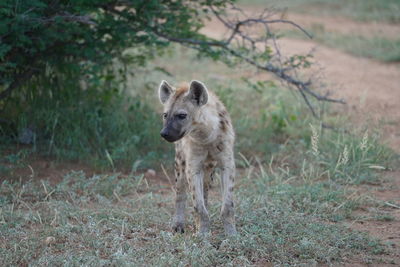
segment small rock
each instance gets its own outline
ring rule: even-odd
[[[18,140],[21,144],[26,144],[26,145],[34,143],[36,135],[36,134],[33,129],[32,129],[28,127],[27,128],[23,128],[19,133]]]
[[[54,244],[56,240],[55,237],[51,236],[47,237],[45,240],[45,244],[48,245]]]
[[[152,169],[148,169],[145,174],[147,177],[155,177],[156,175],[156,171]]]

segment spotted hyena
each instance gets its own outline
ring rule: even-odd
[[[225,107],[215,94],[209,91],[203,83],[195,80],[186,85],[175,89],[165,81],[161,82],[159,89],[159,99],[164,106],[163,121],[163,128],[160,133],[163,138],[169,142],[175,142],[176,153],[175,158],[176,190],[176,209],[172,226],[174,231],[184,233],[185,215],[186,190],[187,184],[191,192],[199,235],[209,234],[210,220],[207,208],[208,192],[215,168],[221,169],[222,202],[221,215],[226,235],[232,235],[236,233],[234,214],[233,191],[235,172],[235,166],[233,149],[234,141],[234,132],[229,115]]]

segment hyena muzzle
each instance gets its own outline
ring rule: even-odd
[[[234,212],[233,191],[235,172],[235,166],[233,149],[234,143],[234,130],[229,115],[221,101],[200,82],[194,80],[188,85],[182,86],[176,89],[169,85],[166,81],[162,81],[159,88],[159,99],[164,106],[163,121],[163,128],[160,133],[163,138],[169,142],[174,142],[176,151],[175,160],[176,190],[176,209],[173,221],[173,229],[177,232],[183,233],[185,224],[186,188],[188,187],[191,192],[194,208],[197,228],[200,235],[208,234],[210,230],[210,220],[207,208],[208,192],[214,169],[217,168],[221,170],[222,201],[221,216],[226,234],[231,235],[236,234]]]

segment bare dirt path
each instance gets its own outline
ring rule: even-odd
[[[346,53],[321,45],[311,40],[305,40],[282,38],[278,44],[282,53],[288,57],[295,54],[306,54],[313,50],[314,68],[309,71],[321,73],[322,79],[326,85],[326,89],[332,92],[335,97],[344,99],[348,104],[337,106],[338,112],[348,115],[357,127],[363,127],[367,124],[382,127],[382,142],[386,144],[396,151],[400,153],[400,64],[389,64],[359,57],[355,57]],[[214,19],[201,32],[217,39],[226,33],[223,25]],[[379,24],[378,28],[372,28],[369,33],[379,32],[390,37],[394,31],[399,33],[395,36],[400,36],[400,27],[388,24]],[[345,28],[342,23],[347,23],[348,19],[344,19],[336,18],[331,20],[319,19],[319,22],[332,28]],[[364,25],[359,22],[355,22],[347,28],[355,31],[357,25]],[[292,17],[300,20],[303,15],[297,14],[291,14],[287,17]],[[335,27],[334,21],[342,21]],[[308,21],[310,16],[306,15],[304,21]],[[367,27],[374,25],[369,23]],[[312,20],[317,20],[314,16]]]
[[[398,39],[400,36],[400,27],[399,25],[380,22],[365,22],[355,21],[348,18],[337,16],[318,16],[307,14],[288,13],[284,13],[280,17],[293,21],[307,29],[314,28],[321,28],[328,32],[344,34],[346,35],[353,34],[366,37],[380,37],[390,39]],[[250,14],[257,14],[260,10],[259,8],[247,7],[244,9]],[[292,29],[291,26],[280,25],[279,28],[288,29]]]
[[[357,58],[336,50],[322,46],[310,41],[283,39],[281,43],[282,52],[288,54],[305,53],[315,46],[314,59],[320,65],[327,86],[335,97],[346,99],[347,105],[335,107],[338,113],[349,117],[355,127],[380,126],[382,135],[381,141],[400,154],[400,65],[386,64],[363,58]],[[391,221],[384,221],[372,218],[353,221],[348,224],[350,228],[366,232],[388,244],[390,248],[386,261],[400,264],[400,209],[386,205],[383,203],[395,203],[397,207],[400,203],[400,171],[396,171],[382,174],[383,185],[369,190],[368,194],[384,205],[381,210],[393,217]],[[364,215],[374,211],[366,210]],[[353,266],[357,263],[351,262],[348,266]]]
[[[381,141],[400,154],[400,65],[386,64],[363,58],[357,58],[336,50],[322,46],[310,41],[283,39],[281,43],[282,52],[288,54],[305,53],[315,46],[314,59],[322,67],[324,79],[335,97],[346,99],[347,105],[336,107],[338,113],[348,116],[355,127],[365,127],[369,124],[373,127],[380,126],[382,135]],[[392,221],[383,221],[375,219],[357,220],[348,224],[351,228],[366,232],[388,244],[390,248],[389,254],[386,260],[400,265],[400,209],[383,204],[382,210],[392,217]],[[367,193],[382,203],[394,203],[398,206],[400,202],[400,171],[396,171],[382,174],[383,185],[372,189]],[[371,212],[367,208],[365,214]],[[354,266],[353,262],[348,266]]]
[[[330,32],[338,33],[347,35],[352,34],[368,37],[381,37],[389,39],[395,39],[399,38],[400,34],[400,29],[399,25],[376,22],[362,22],[354,21],[350,19],[341,17],[328,17],[330,16],[318,17],[314,16],[305,14],[297,14],[291,13],[285,18],[294,21],[307,28],[313,27],[322,25],[324,30]]]
[[[279,45],[283,54],[287,56],[295,54],[306,54],[313,49],[315,62],[313,71],[320,70],[327,89],[336,97],[345,99],[348,104],[336,106],[337,113],[348,116],[354,127],[364,128],[368,126],[379,127],[382,133],[381,141],[400,154],[400,64],[387,64],[364,58],[358,58],[337,50],[323,46],[311,40],[285,39],[279,40]],[[400,209],[396,207],[400,206],[400,172],[398,169],[392,172],[382,173],[383,184],[377,188],[369,187],[368,194],[383,204],[382,211],[387,212],[393,220],[383,221],[375,219],[357,220],[348,223],[349,227],[362,231],[367,232],[388,244],[390,248],[389,255],[383,259],[389,264],[400,264]],[[321,18],[299,14],[286,14],[286,17],[302,25],[308,26],[317,23],[323,25],[325,30],[349,34],[355,33],[369,37],[374,36],[381,36],[389,39],[400,36],[400,25],[394,25],[378,23],[367,23],[355,22],[345,18]],[[216,21],[211,21],[202,31],[211,37],[217,38],[224,34],[224,27]],[[357,261],[350,260],[346,266],[363,266]],[[367,206],[364,214],[370,214]],[[262,78],[268,77],[265,74]]]
[[[337,50],[323,46],[311,40],[280,39],[280,47],[285,55],[308,53],[313,48],[316,68],[322,68],[323,79],[326,83],[326,88],[330,89],[335,97],[343,98],[347,101],[347,105],[340,105],[336,107],[338,112],[349,117],[356,127],[364,127],[368,125],[381,125],[383,142],[400,154],[400,64],[386,64],[363,58],[358,58]],[[387,260],[400,265],[400,209],[395,207],[400,205],[400,171],[398,167],[394,172],[381,173],[384,181],[381,186],[369,186],[365,189],[367,193],[382,203],[382,210],[391,215],[392,220],[386,221],[371,219],[362,219],[348,222],[349,227],[366,232],[380,239],[391,247]],[[366,36],[381,36],[387,38],[394,38],[400,36],[400,26],[378,23],[366,23],[356,22],[343,18],[324,18],[299,14],[287,14],[286,18],[305,26],[320,24],[328,31],[350,34],[356,33]],[[38,159],[32,162],[30,169],[24,169],[24,176],[48,177],[56,183],[71,169],[84,170],[87,174],[96,172],[83,166],[55,164],[49,164],[47,160]],[[212,37],[217,37],[224,33],[223,26],[212,20],[202,32]],[[158,173],[146,178],[161,180],[165,184],[170,184]],[[356,260],[349,260],[347,266],[364,266]],[[365,206],[362,215],[370,214],[369,208]],[[394,203],[394,207],[389,205]]]
[[[382,219],[374,218],[368,219],[372,214],[376,214],[377,207],[363,207],[363,209],[360,213],[359,219],[347,222],[347,224],[350,228],[358,230],[363,232],[367,232],[371,235],[378,238],[389,246],[388,255],[384,258],[389,263],[394,264],[387,266],[400,265],[400,187],[400,171],[397,170],[392,172],[388,173],[383,176],[383,181],[382,185],[375,187],[371,186],[366,190],[368,190],[367,194],[373,196],[380,204],[379,213],[385,215],[389,215],[388,219]]]
[[[400,64],[386,64],[364,58],[357,58],[343,52],[317,44],[311,41],[288,39],[282,39],[280,45],[283,52],[288,55],[306,53],[314,48],[314,58],[317,65],[322,68],[323,80],[326,80],[326,88],[333,93],[333,96],[344,99],[348,104],[336,107],[339,112],[349,116],[352,121],[356,123],[355,126],[363,126],[368,123],[378,127],[378,123],[382,128],[382,142],[386,144],[397,152],[400,152]]]

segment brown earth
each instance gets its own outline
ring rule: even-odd
[[[307,29],[314,28],[318,28],[322,25],[322,29],[328,32],[338,33],[347,35],[354,34],[366,37],[380,37],[390,39],[398,39],[400,36],[400,26],[393,24],[389,24],[377,22],[359,22],[351,20],[347,18],[341,17],[328,17],[330,16],[318,17],[314,16],[305,14],[297,14],[291,13],[284,18],[294,21]]]
[[[63,177],[67,174],[73,171],[84,171],[87,176],[91,176],[96,173],[94,169],[89,167],[84,164],[76,162],[58,162],[54,159],[40,156],[31,156],[23,160],[23,163],[17,164],[5,164],[5,166],[9,171],[6,173],[0,173],[0,185],[4,180],[13,181],[18,181],[25,182],[21,178],[27,181],[33,179],[47,180],[53,185],[54,185],[62,181]],[[3,154],[9,154],[8,152]]]
[[[368,266],[400,266],[400,190],[400,171],[396,170],[382,176],[382,183],[378,186],[365,186],[357,189],[365,196],[370,196],[374,201],[379,203],[378,207],[375,205],[361,207],[359,211],[355,212],[356,219],[345,222],[348,227],[362,232],[366,232],[372,236],[377,238],[387,245],[387,250],[384,255],[381,256],[382,263]],[[362,264],[363,260],[359,257],[354,259],[349,259],[346,266],[364,266],[367,264]]]
[[[363,128],[367,125],[381,126],[381,141],[397,152],[400,153],[400,66],[396,64],[386,64],[363,58],[358,58],[336,50],[319,45],[311,41],[283,39],[280,44],[283,53],[289,54],[307,53],[314,47],[314,59],[322,68],[325,81],[333,96],[344,99],[348,104],[335,107],[339,113],[349,116],[355,127]],[[393,221],[382,221],[374,219],[362,219],[349,223],[350,228],[366,232],[390,245],[389,255],[384,258],[386,262],[400,264],[400,173],[398,169],[387,174],[382,173],[383,185],[368,193],[380,202],[395,204],[398,208],[384,204],[382,210],[393,217]],[[362,266],[362,264],[350,261],[349,266]],[[365,213],[369,213],[368,208]]]
[[[386,144],[397,152],[400,152],[400,64],[387,64],[364,58],[358,58],[337,50],[320,45],[311,41],[288,39],[282,39],[280,46],[282,52],[288,55],[295,54],[307,53],[314,48],[314,58],[318,65],[322,70],[323,79],[326,83],[326,86],[334,97],[344,99],[348,104],[337,106],[338,111],[350,116],[355,126],[362,127],[367,124],[382,127],[382,142]]]
[[[400,153],[400,64],[387,64],[368,59],[355,57],[331,48],[326,47],[312,41],[283,38],[279,43],[282,53],[288,55],[306,53],[314,49],[315,65],[320,69],[326,84],[335,97],[346,99],[347,104],[337,106],[337,112],[349,116],[355,127],[363,127],[367,125],[381,125],[382,133],[382,141],[398,153]],[[400,171],[398,168],[391,172],[382,173],[383,185],[364,187],[363,191],[382,204],[381,210],[393,218],[388,221],[372,219],[363,219],[370,214],[370,208],[365,207],[360,212],[360,219],[347,222],[350,228],[366,232],[388,244],[390,249],[383,259],[386,263],[378,266],[393,266],[400,263]],[[290,19],[304,26],[321,25],[327,31],[349,34],[355,33],[369,37],[378,36],[393,38],[400,36],[400,27],[396,25],[377,23],[367,23],[355,22],[345,18],[318,17],[302,14],[291,14],[285,14],[285,18]],[[59,163],[49,158],[27,158],[28,167],[16,168],[14,172],[10,177],[40,177],[40,179],[47,179],[54,183],[61,181],[62,177],[72,170],[83,170],[89,175],[100,172],[79,163]],[[223,26],[216,21],[212,21],[201,31],[211,37],[220,37],[224,32]],[[158,173],[154,176],[149,174],[147,179],[160,181],[165,184],[169,184],[162,174]],[[348,259],[346,266],[365,266],[362,260]],[[6,178],[0,177],[0,182]]]
[[[344,34],[346,35],[353,34],[366,37],[380,37],[390,39],[398,39],[400,36],[400,27],[396,24],[391,24],[373,21],[371,22],[365,22],[355,21],[348,18],[336,16],[323,16],[323,17],[307,14],[288,13],[284,12],[283,14],[279,14],[279,17],[285,19],[295,22],[306,29],[310,29],[314,28],[324,30],[328,32]],[[246,11],[250,14],[257,14],[260,9],[249,7],[245,7]],[[291,29],[291,26],[281,26],[278,28]]]
[[[287,56],[298,54],[306,54],[313,50],[314,66],[310,71],[317,73],[324,82],[324,87],[330,91],[333,97],[344,99],[347,104],[334,107],[338,113],[349,117],[353,127],[360,128],[375,127],[379,126],[382,134],[381,141],[396,152],[400,154],[400,64],[388,64],[364,58],[355,57],[346,53],[321,45],[311,40],[303,40],[284,38],[279,40],[279,46],[281,53]],[[391,172],[382,173],[382,186],[370,186],[362,191],[381,204],[380,212],[391,216],[388,221],[377,218],[371,217],[371,211],[367,206],[361,211],[357,220],[347,223],[350,228],[366,232],[389,245],[389,252],[382,259],[384,263],[378,266],[393,266],[392,264],[400,264],[400,171],[397,169]],[[326,31],[338,32],[344,34],[355,34],[370,37],[380,36],[390,39],[400,37],[400,25],[377,23],[365,23],[357,22],[344,18],[317,17],[303,14],[285,14],[284,18],[292,20],[305,27],[318,24]],[[226,33],[223,25],[214,19],[206,25],[202,32],[213,38],[219,38]],[[364,266],[362,259],[348,259],[346,266]],[[272,78],[270,74],[257,75],[261,78]],[[254,9],[245,8],[246,11],[254,12]]]
[[[347,104],[336,106],[338,112],[349,115],[355,127],[365,128],[366,124],[382,127],[382,142],[400,153],[400,64],[388,64],[369,59],[354,56],[319,44],[311,40],[304,40],[283,38],[277,43],[281,53],[287,57],[297,54],[307,54],[312,51],[314,63],[308,74],[313,73],[324,82],[323,86],[330,92],[334,98],[344,99]],[[356,31],[361,35],[364,31],[357,31],[357,26],[366,28],[370,27],[368,34],[379,34],[390,36],[400,36],[400,26],[391,24],[351,22],[345,18],[318,18],[307,15],[293,14],[286,14],[287,17],[310,23],[318,23],[328,28]],[[227,34],[224,26],[218,20],[211,20],[201,32],[213,38],[220,38]],[[272,78],[271,74],[258,74],[258,78]],[[249,15],[254,11],[250,10]],[[375,27],[370,25],[380,25]]]

